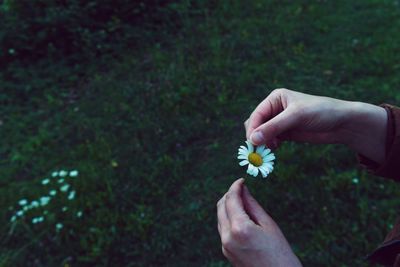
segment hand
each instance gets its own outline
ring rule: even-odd
[[[285,89],[276,89],[259,104],[245,123],[246,133],[247,138],[255,145],[266,144],[270,147],[276,148],[282,140],[300,141],[314,143],[341,143],[347,145],[359,153],[379,163],[383,162],[385,158],[385,148],[387,121],[387,115],[384,108],[366,103],[345,101],[326,97],[309,95]]]
[[[239,267],[293,267],[302,266],[300,262],[291,249],[284,236],[277,225],[250,194],[246,186],[243,185],[244,179],[241,178],[234,182],[227,193],[221,198],[217,204],[218,224],[218,230],[221,238],[222,246],[222,252],[234,266]]]

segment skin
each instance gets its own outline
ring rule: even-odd
[[[269,148],[277,148],[283,140],[314,143],[334,143],[346,145],[355,151],[378,163],[382,163],[385,159],[385,151],[387,120],[387,114],[384,108],[361,102],[353,102],[318,96],[309,95],[285,89],[275,89],[257,107],[245,122],[246,136],[254,145],[266,144]],[[293,267],[302,266],[277,224],[273,220],[263,209],[251,195],[241,178],[234,182],[228,191],[217,203],[218,229],[221,239],[223,253],[234,266],[246,267],[259,266],[278,266]]]
[[[232,185],[229,190],[217,203],[218,229],[221,238],[222,248],[222,252],[235,267],[258,267],[262,266],[269,267],[289,267],[302,266],[300,262],[292,250],[278,226],[251,195],[244,183],[244,179],[242,178],[235,181]]]
[[[387,114],[384,108],[366,103],[347,101],[324,97],[305,94],[285,89],[276,89],[260,103],[245,122],[246,136],[254,145],[266,144],[270,147],[275,148],[284,140],[324,144],[335,143],[346,145],[355,151],[378,163],[382,163],[385,158],[385,149],[387,122]]]

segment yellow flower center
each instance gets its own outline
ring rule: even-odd
[[[258,167],[262,165],[263,161],[262,162],[262,158],[259,154],[252,152],[254,153],[250,153],[248,157],[249,162],[253,164],[254,166]]]

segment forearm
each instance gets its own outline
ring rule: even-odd
[[[385,146],[386,142],[387,124],[388,119],[386,111],[384,108],[370,104],[359,102],[347,102],[346,116],[344,116],[344,121],[340,131],[342,143],[346,145],[353,150],[358,153],[380,164],[385,160],[385,156],[386,150]]]

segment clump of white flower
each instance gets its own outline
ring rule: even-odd
[[[51,172],[50,178],[45,178],[40,181],[41,185],[46,189],[46,193],[34,199],[23,198],[17,201],[17,208],[10,217],[10,222],[13,224],[21,220],[36,225],[43,223],[50,218],[57,218],[57,212],[60,212],[60,208],[55,207],[60,201],[52,202],[56,198],[61,198],[61,202],[65,204],[69,201],[76,199],[76,190],[74,190],[72,185],[69,183],[70,179],[75,179],[79,174],[78,170],[73,170],[69,171],[65,170]],[[81,210],[77,211],[73,209],[69,209],[67,205],[61,207],[61,212],[65,213],[71,211],[74,217],[79,218],[83,216],[83,212]],[[63,223],[59,221],[54,225],[57,232],[61,231],[64,227]],[[15,208],[10,207],[10,211]]]

